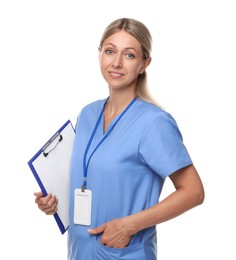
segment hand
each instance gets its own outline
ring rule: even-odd
[[[36,197],[35,202],[38,206],[38,208],[46,214],[49,215],[54,215],[57,211],[57,207],[58,201],[56,197],[51,194],[48,194],[48,195],[44,197],[42,193],[43,192],[35,192],[34,194]]]
[[[105,223],[102,225],[98,227],[94,228],[88,230],[89,234],[96,235],[100,233],[103,233],[100,239],[100,243],[109,247],[119,248],[123,248],[127,246],[129,243],[131,239],[132,233],[132,225],[128,223],[127,219],[125,218],[119,218],[121,219],[116,219],[112,221]]]

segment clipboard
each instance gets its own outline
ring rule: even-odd
[[[69,119],[44,145],[28,162],[28,164],[44,196],[50,193],[54,194],[58,199],[58,210],[54,217],[60,230],[63,235],[68,228],[69,224],[69,202],[70,168],[70,163],[73,146],[75,131]]]

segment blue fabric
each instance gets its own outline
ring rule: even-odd
[[[103,106],[105,100],[99,100],[85,107],[81,112],[76,125],[76,134],[71,163],[70,221],[68,232],[68,260],[109,260],[113,259],[128,260],[157,260],[157,252],[156,231],[155,226],[139,232],[133,236],[128,247],[123,249],[109,248],[99,243],[100,235],[92,236],[87,232],[88,228],[96,227],[106,222],[144,210],[158,203],[159,197],[166,177],[177,170],[193,163],[192,162],[182,140],[181,134],[175,121],[170,114],[151,104],[138,99],[114,128],[112,132],[96,151],[91,159],[88,170],[87,188],[92,191],[92,223],[90,227],[73,224],[74,204],[74,190],[83,184],[83,157],[87,144]],[[104,135],[103,128],[104,118],[102,118],[88,153],[88,158]],[[114,119],[107,130],[115,123]]]

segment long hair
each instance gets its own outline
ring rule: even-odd
[[[105,40],[112,35],[117,32],[121,30],[125,31],[134,37],[140,43],[143,53],[143,60],[147,60],[150,56],[152,44],[152,39],[151,34],[147,27],[142,23],[141,22],[134,19],[128,18],[122,18],[114,21],[108,25],[104,32],[100,41],[99,50],[102,46]],[[157,104],[151,96],[150,96],[147,85],[147,74],[145,70],[144,73],[140,74],[138,77],[135,91],[136,97],[157,105]]]

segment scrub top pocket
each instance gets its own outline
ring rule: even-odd
[[[125,248],[111,248],[103,245],[99,243],[99,242],[96,238],[94,242],[95,252],[95,260],[143,260],[148,260],[145,255],[144,247],[142,243],[133,244]]]

